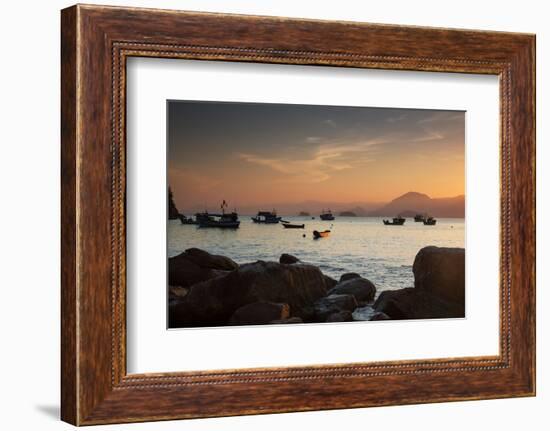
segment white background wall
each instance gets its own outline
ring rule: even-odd
[[[59,398],[59,112],[59,10],[72,4],[63,0],[3,2],[0,18],[2,53],[0,68],[0,175],[1,179],[0,236],[0,317],[1,321],[0,362],[0,427],[7,430],[30,429],[70,429],[58,420]],[[486,428],[503,430],[548,429],[550,421],[549,322],[548,270],[543,265],[549,258],[550,229],[544,227],[549,216],[549,196],[543,189],[550,179],[549,169],[542,168],[550,162],[550,152],[544,144],[548,139],[550,110],[549,89],[550,16],[543,1],[464,1],[456,2],[395,0],[386,2],[269,0],[245,1],[200,0],[160,1],[101,1],[107,4],[358,21],[526,32],[537,33],[537,61],[538,221],[538,397],[532,398],[273,415],[99,427],[107,429],[164,430],[350,429],[465,430]]]

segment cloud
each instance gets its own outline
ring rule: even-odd
[[[328,125],[334,128],[338,127],[337,126],[336,122],[335,121],[330,119],[327,119],[323,121],[323,123]]]
[[[456,121],[464,118],[465,112],[445,111],[440,112],[435,112],[428,116],[417,121],[419,125],[445,121]]]
[[[236,156],[246,162],[269,168],[285,176],[281,181],[294,181],[298,180],[311,183],[319,183],[330,179],[334,174],[338,172],[355,168],[373,160],[368,153],[369,148],[382,142],[378,140],[369,140],[343,144],[337,143],[329,143],[318,145],[310,157],[303,158],[279,157],[267,157],[250,153],[240,153]]]
[[[433,130],[426,129],[424,134],[423,135],[411,140],[411,142],[420,142],[418,143],[444,139],[445,137],[446,136],[441,133]]]
[[[405,113],[395,117],[388,117],[386,120],[386,122],[391,123],[395,123],[403,120],[407,118],[408,117],[406,113]]]

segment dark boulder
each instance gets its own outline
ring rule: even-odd
[[[462,248],[446,248],[430,246],[421,249],[416,256],[413,266],[413,271],[415,279],[415,289],[437,296],[443,300],[464,304],[465,298],[465,250]]]
[[[351,311],[347,310],[344,310],[331,314],[327,317],[326,322],[348,322],[353,320]]]
[[[374,304],[373,308],[377,311],[384,313],[392,319],[418,319],[441,318],[457,318],[464,317],[464,305],[446,301],[430,293],[413,288],[406,288],[398,290],[382,292]]]
[[[193,285],[225,274],[229,271],[237,269],[238,265],[230,259],[224,256],[212,255],[200,249],[192,248],[174,257],[168,259],[168,279],[170,285],[187,288]]]
[[[353,311],[357,306],[357,301],[353,295],[345,294],[334,294],[324,297],[316,301],[313,305],[314,315],[317,322],[324,322],[332,314],[342,311]]]
[[[289,304],[293,316],[304,318],[309,313],[308,308],[318,299],[326,295],[327,289],[324,276],[316,266],[303,264],[286,265],[273,262],[258,262],[241,265],[239,268],[224,275],[194,285],[184,299],[169,309],[171,327],[198,326],[208,326],[224,324],[238,308],[254,302],[263,301]]]
[[[238,268],[239,265],[229,258],[225,256],[219,255],[214,255],[207,252],[203,250],[196,248],[190,248],[185,251],[187,258],[203,268],[209,268],[219,270],[223,270],[230,271]]]
[[[254,325],[267,324],[274,320],[284,320],[290,318],[290,309],[288,304],[259,301],[245,305],[237,309],[230,318],[229,323],[233,325]]]
[[[353,278],[345,280],[340,282],[328,292],[329,295],[336,294],[349,294],[354,296],[356,300],[362,302],[366,302],[374,300],[374,297],[376,292],[376,288],[374,284],[368,280],[360,277],[361,278]]]
[[[172,299],[177,299],[185,297],[188,293],[190,288],[186,288],[178,286],[169,286],[169,298]]]
[[[338,282],[330,276],[324,275],[325,282],[327,289],[331,289],[338,284]]]
[[[413,265],[413,271],[415,278],[415,287],[383,292],[378,298],[374,305],[374,309],[384,313],[392,319],[460,318],[465,316],[465,250],[461,248],[443,248],[430,246],[422,249],[418,252]]]
[[[375,321],[390,320],[390,317],[386,314],[382,312],[376,312],[370,319],[370,321]]]
[[[351,273],[346,273],[342,275],[341,276],[339,282],[341,282],[349,280],[356,278],[363,278],[358,273],[350,272]]]
[[[284,253],[280,256],[279,261],[279,263],[284,264],[291,264],[298,263],[300,260],[296,257],[290,254]]]

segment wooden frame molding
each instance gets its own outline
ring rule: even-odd
[[[159,10],[77,5],[62,11],[61,45],[62,211],[62,380],[61,419],[76,425],[360,407],[535,395],[535,39],[534,35],[230,15]],[[126,371],[125,326],[126,271],[125,250],[126,59],[132,56],[231,61],[490,74],[500,76],[501,155],[500,352],[498,356],[278,368],[128,375]]]

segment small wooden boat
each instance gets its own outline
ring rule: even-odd
[[[431,226],[436,225],[437,220],[432,217],[427,217],[423,222],[424,225],[428,225]]]
[[[383,221],[384,225],[391,225],[400,226],[404,224],[405,222],[405,218],[399,216],[393,218],[392,221],[386,220],[384,219]]]
[[[315,230],[314,229],[313,234],[314,239],[316,239],[328,237],[331,231],[330,230],[320,231]]]
[[[303,229],[305,226],[305,224],[295,224],[288,222],[282,222],[282,224],[284,228],[293,229]]]

